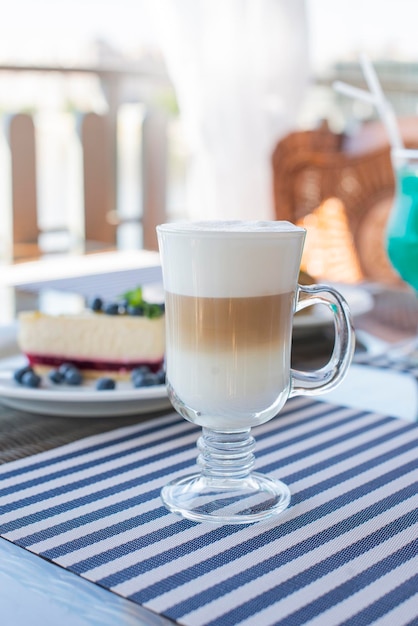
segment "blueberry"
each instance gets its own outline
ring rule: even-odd
[[[144,373],[139,372],[134,375],[131,375],[131,381],[133,386],[136,387],[140,387],[142,386],[142,382],[144,378],[147,375]]]
[[[24,366],[15,371],[13,376],[15,381],[20,384],[22,384],[22,379],[24,375],[28,372],[32,372],[33,370],[31,366]]]
[[[41,382],[41,377],[36,374],[33,370],[31,370],[24,373],[21,379],[21,384],[27,387],[34,388],[40,387],[39,386]]]
[[[144,307],[137,305],[139,306],[135,306],[129,305],[126,310],[127,310],[128,315],[135,316],[144,316]]]
[[[123,299],[118,301],[118,312],[121,314],[125,314],[127,311],[129,304],[127,300],[125,299]]]
[[[81,384],[83,380],[82,374],[80,372],[77,368],[73,366],[72,368],[68,368],[64,375],[64,382],[68,384],[68,385],[77,386]]]
[[[146,373],[140,373],[135,376],[132,380],[133,386],[136,388],[152,386],[160,384],[159,383],[158,377],[155,373],[150,372]]]
[[[141,376],[145,374],[147,374],[151,372],[150,368],[146,365],[142,365],[133,369],[131,372],[131,380],[133,381],[137,376]]]
[[[113,379],[104,377],[99,379],[96,382],[96,389],[99,390],[111,390],[115,389],[116,385],[115,381]]]
[[[63,363],[59,366],[58,371],[62,376],[65,376],[66,372],[69,370],[73,369],[75,366],[71,363]]]
[[[108,315],[118,315],[119,313],[119,304],[115,302],[113,302],[108,304],[107,304],[104,309],[104,312]]]
[[[102,310],[103,306],[103,300],[99,297],[95,297],[92,301],[90,305],[91,310],[95,312],[99,312]]]
[[[48,374],[48,376],[49,380],[55,384],[60,384],[64,379],[64,374],[57,369],[52,369]]]
[[[165,384],[166,380],[166,374],[164,369],[162,367],[156,374],[158,380],[158,384]]]

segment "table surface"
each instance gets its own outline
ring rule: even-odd
[[[199,429],[172,414],[90,437],[3,465],[0,469],[0,533],[26,556],[3,552],[2,568],[4,603],[14,613],[18,597],[24,595],[27,609],[40,606],[49,615],[62,612],[62,623],[116,623],[134,623],[155,623],[154,611],[188,626],[210,624],[276,624],[282,612],[294,624],[322,618],[325,611],[329,624],[339,624],[342,616],[348,620],[386,611],[388,592],[397,624],[408,623],[417,616],[415,603],[406,610],[404,605],[418,590],[413,580],[418,563],[417,464],[418,427],[411,422],[304,398],[291,399],[279,417],[255,429],[257,469],[288,482],[292,493],[292,506],[275,519],[247,526],[220,526],[187,522],[166,511],[159,498],[160,488],[172,477],[188,470],[196,456],[195,443]],[[115,591],[107,599],[98,586]],[[60,566],[59,575],[46,568]]]
[[[33,623],[33,614],[45,625],[60,623],[64,626],[120,624],[159,624],[172,623],[151,609],[137,604],[84,579],[67,569],[38,556],[3,538],[0,542],[0,604],[4,623],[14,625]],[[135,417],[100,420],[77,420],[66,418],[35,417],[6,407],[0,406],[0,426],[2,430],[0,445],[0,463],[7,467],[33,455],[45,453],[101,433],[111,433],[116,428],[134,428],[144,420]],[[352,365],[345,381],[336,390],[318,399],[325,405],[333,404],[395,417],[410,423],[418,418],[418,386],[414,376],[382,366],[377,362],[376,366],[358,363]],[[377,290],[374,294],[377,303],[384,302],[382,307],[356,320],[356,327],[373,333],[382,339],[391,342],[410,336],[411,332],[410,320],[390,324],[390,308],[400,301],[397,293],[388,306],[386,291]],[[10,334],[0,330],[0,344],[5,355],[13,353],[13,341],[9,342]],[[295,345],[295,351],[301,360],[309,347],[307,342],[304,350]],[[321,356],[314,344],[309,358]],[[320,343],[326,355],[326,337],[322,337]]]

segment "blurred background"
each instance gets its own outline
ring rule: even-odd
[[[330,132],[349,137],[377,116],[374,107],[336,93],[331,84],[337,79],[365,88],[358,55],[365,52],[373,62],[385,92],[399,117],[416,117],[418,100],[418,39],[416,35],[417,3],[410,0],[230,0],[226,3],[207,0],[74,0],[67,2],[16,0],[2,3],[0,26],[0,220],[0,256],[2,264],[30,259],[38,255],[113,249],[156,249],[155,224],[165,220],[197,218],[271,218],[275,216],[271,159],[277,143],[289,133],[319,128],[325,119]],[[354,262],[346,280],[363,278]],[[325,219],[333,220],[333,209]]]

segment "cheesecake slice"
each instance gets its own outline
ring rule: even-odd
[[[104,313],[87,310],[79,314],[50,315],[39,312],[24,312],[19,315],[18,343],[21,350],[26,356],[31,366],[41,374],[64,363],[71,363],[81,370],[86,377],[94,378],[108,375],[118,379],[128,379],[133,368],[146,364],[154,373],[163,367],[165,344],[165,327],[164,315],[153,318],[143,316],[121,315],[108,315]]]

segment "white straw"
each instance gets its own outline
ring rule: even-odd
[[[375,96],[378,106],[382,106],[385,101],[385,97],[381,85],[374,68],[369,58],[364,54],[360,54],[360,62],[366,82],[368,86],[371,93]]]
[[[394,149],[392,152],[392,156],[396,158],[403,159],[414,159],[418,160],[418,149],[410,149],[403,148],[399,149]]]
[[[362,101],[376,106],[376,100],[374,96],[370,92],[356,87],[348,84],[341,81],[334,81],[333,86],[334,90],[342,94],[353,98],[354,99],[358,99]]]
[[[392,107],[385,97],[381,85],[374,68],[368,57],[364,53],[360,57],[360,63],[368,86],[371,93],[375,99],[375,104],[379,114],[388,134],[390,144],[392,149],[399,149],[403,148],[403,142],[397,121]]]

